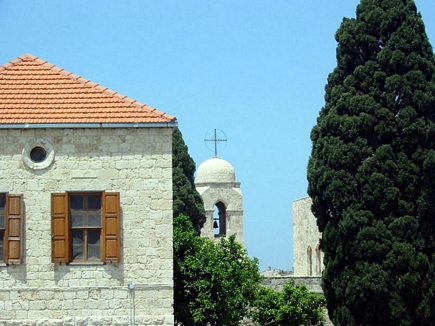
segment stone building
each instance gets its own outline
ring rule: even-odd
[[[294,277],[320,277],[323,270],[323,255],[320,246],[320,242],[321,234],[318,230],[315,218],[311,211],[311,198],[306,197],[293,201],[293,239],[294,261]]]
[[[323,261],[323,254],[320,247],[321,234],[318,230],[315,218],[311,211],[312,201],[310,197],[304,197],[293,202],[293,239],[294,261],[293,273],[292,277],[296,284],[304,285],[312,292],[322,295],[323,291],[321,285],[321,275],[324,268]],[[326,319],[324,325],[333,326],[325,308],[325,315]],[[269,280],[270,284],[280,283],[279,277],[274,280]]]
[[[31,55],[24,55],[0,68],[0,325],[173,325],[172,178],[172,130],[178,125],[175,118],[68,72]]]
[[[202,236],[217,240],[221,235],[229,236],[235,233],[237,242],[244,244],[243,227],[243,196],[240,187],[240,182],[236,181],[235,173],[234,169],[230,163],[218,157],[214,157],[203,162],[198,168],[195,181],[196,188],[203,200],[206,214],[206,220],[201,231]]]

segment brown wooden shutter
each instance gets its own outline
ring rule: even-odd
[[[6,228],[5,235],[5,259],[4,259],[7,264],[20,264],[22,260],[23,252],[23,223],[24,219],[23,214],[23,195],[6,195],[6,216],[5,224]]]
[[[105,262],[120,262],[120,197],[119,193],[105,192],[107,193],[103,193],[103,215],[102,258]]]
[[[69,225],[68,202],[68,196],[64,193],[59,194],[52,194],[51,206],[52,214],[52,262],[59,263],[65,263],[70,261]]]

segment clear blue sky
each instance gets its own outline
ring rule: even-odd
[[[324,102],[324,88],[327,76],[335,66],[335,33],[343,17],[354,17],[358,0],[264,1],[247,0],[195,1],[93,0],[58,1],[50,0],[15,1],[0,0],[0,65],[26,53],[30,53],[87,79],[176,116],[190,154],[198,165],[214,155],[204,144],[204,135],[215,128],[222,129],[228,137],[228,143],[219,156],[233,165],[244,196],[245,240],[249,255],[259,258],[261,271],[270,266],[275,269],[289,270],[293,267],[292,238],[292,201],[307,195],[306,167],[311,148],[310,131]],[[435,46],[435,5],[433,0],[416,0],[417,6],[423,17],[430,40]]]

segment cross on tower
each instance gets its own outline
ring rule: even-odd
[[[212,138],[207,138],[207,137],[203,140],[206,142],[214,142],[214,147],[215,157],[217,157],[217,147],[219,142],[225,142],[227,141],[226,136],[221,130],[219,130],[223,135],[223,137],[218,137],[218,132],[217,134],[218,129],[214,129],[214,137]]]

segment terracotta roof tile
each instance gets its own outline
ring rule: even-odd
[[[162,123],[175,122],[176,118],[104,87],[53,65],[30,54],[26,54],[0,67],[0,124],[63,124],[86,123]]]

